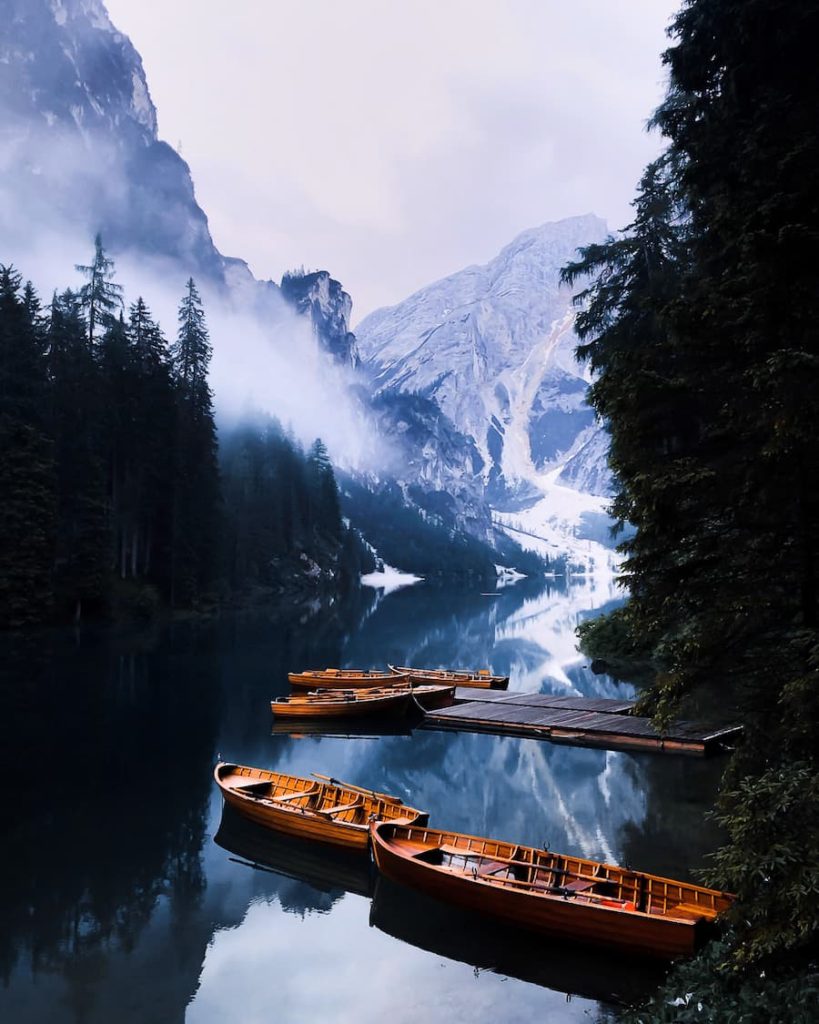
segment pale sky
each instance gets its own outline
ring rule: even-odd
[[[378,306],[398,302],[418,288],[469,264],[485,262],[522,230],[566,216],[595,212],[617,229],[630,221],[630,201],[643,166],[659,152],[660,142],[644,125],[662,95],[664,30],[680,3],[673,0],[250,0],[106,0],[111,18],[141,52],[158,115],[160,136],[180,150],[191,167],[199,201],[209,217],[215,243],[224,254],[246,258],[257,277],[278,279],[287,268],[328,269],[353,296],[353,322]]]

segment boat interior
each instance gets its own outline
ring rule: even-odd
[[[275,806],[322,815],[339,822],[366,825],[370,811],[369,803],[365,795],[340,790],[336,787],[323,785],[316,783],[305,789],[293,789],[283,784],[269,781],[257,781],[231,787],[243,795]]]
[[[695,920],[713,919],[728,903],[720,893],[596,862],[569,857],[549,851],[453,835],[436,836],[421,832],[417,838],[393,839],[390,843],[415,860],[442,868],[455,874],[493,882],[505,888],[515,888],[534,894],[574,899],[581,902],[649,915]]]
[[[274,773],[254,774],[244,774],[242,767],[238,767],[222,778],[223,783],[230,789],[255,801],[263,802],[271,807],[318,815],[335,822],[366,827],[373,814],[380,819],[395,819],[410,813],[410,809],[397,801],[346,788],[342,785],[309,780]]]

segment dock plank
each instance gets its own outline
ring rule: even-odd
[[[712,728],[684,721],[676,723],[664,735],[657,732],[650,719],[626,714],[634,702],[605,699],[574,697],[565,698],[546,694],[503,694],[486,698],[487,691],[478,691],[482,696],[458,702],[452,706],[427,713],[424,727],[486,732],[552,740],[611,749],[639,749],[702,755],[738,734],[738,727]]]
[[[574,709],[583,711],[592,710],[618,714],[626,714],[634,707],[634,701],[622,699],[604,698],[591,698],[573,695],[560,695],[544,693],[518,692],[483,690],[465,687],[457,687],[455,693],[456,703],[475,702],[497,704],[510,704],[534,707],[548,707]]]

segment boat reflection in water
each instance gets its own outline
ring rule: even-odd
[[[300,912],[309,909],[327,913],[346,892],[371,899],[369,925],[393,938],[440,957],[472,966],[475,971],[488,971],[570,995],[623,1006],[655,990],[665,971],[662,966],[612,952],[551,941],[447,905],[377,875],[373,866],[365,858],[276,834],[243,818],[225,806],[215,840],[240,866],[271,873],[271,889],[277,889],[275,875],[305,884],[296,897],[291,893],[287,902]]]
[[[291,720],[273,721],[270,733],[275,736],[286,735],[293,739],[318,736],[340,738],[361,738],[370,739],[382,736],[410,736],[413,731],[413,726],[420,722],[423,716],[419,713],[411,713],[399,719],[381,718],[377,717],[348,720],[344,719],[328,719],[289,721]]]
[[[356,853],[340,849],[329,849],[321,844],[298,839],[274,832],[245,818],[229,806],[224,805],[219,828],[213,839],[217,844],[245,866],[287,877],[307,884],[324,893],[334,893],[340,896],[347,892],[369,897],[372,891],[371,879],[373,870],[370,860]]]
[[[370,915],[370,924],[399,940],[439,956],[471,965],[476,971],[485,970],[579,997],[622,1005],[634,1002],[656,989],[665,972],[662,966],[613,952],[548,940],[470,912],[448,906],[422,893],[395,883],[383,876],[376,876]]]

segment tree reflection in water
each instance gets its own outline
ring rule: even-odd
[[[183,622],[147,630],[101,628],[0,637],[0,697],[4,708],[0,762],[10,795],[3,818],[4,871],[0,874],[0,1017],[17,1022],[170,1022],[208,1018],[197,992],[227,983],[215,971],[223,935],[235,936],[248,963],[265,950],[302,969],[318,943],[343,945],[329,985],[347,982],[337,972],[360,968],[348,958],[358,942],[371,945],[392,966],[394,981],[411,989],[417,978],[429,979],[429,957],[546,986],[518,996],[529,1013],[549,1005],[547,988],[614,999],[624,995],[627,976],[598,953],[575,955],[380,886],[370,907],[368,872],[317,851],[277,851],[271,873],[242,866],[264,860],[247,842],[229,855],[208,840],[220,822],[221,804],[210,774],[217,756],[303,775],[319,771],[399,795],[430,812],[433,824],[575,852],[683,875],[700,864],[713,839],[697,826],[718,772],[685,759],[625,755],[488,736],[424,732],[363,738],[271,736],[270,698],[287,690],[287,670],[334,665],[445,664],[509,671],[512,687],[605,696],[630,694],[630,687],[592,674],[574,648],[573,630],[579,617],[616,599],[609,587],[526,580],[495,598],[426,585],[379,598],[366,590],[350,607],[234,614],[213,622]],[[233,989],[238,1015],[244,996],[266,999],[271,978],[260,968],[247,981],[254,993]],[[478,1006],[458,971],[447,976],[451,992]],[[260,899],[286,912],[259,916],[253,910]],[[401,975],[409,947],[414,951],[411,970]],[[580,1010],[560,1019],[589,1019]],[[349,901],[367,901],[362,914]]]

